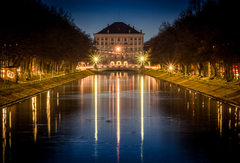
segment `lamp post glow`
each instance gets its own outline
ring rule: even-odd
[[[148,54],[145,52],[139,52],[136,57],[137,62],[140,66],[141,68],[145,68],[145,66],[144,66],[148,61]]]
[[[122,49],[123,48],[119,45],[118,45],[114,48],[115,50],[115,52],[120,53]]]
[[[143,55],[140,59],[141,63],[141,68],[144,64],[144,59]]]
[[[96,56],[94,59],[94,67],[97,68],[97,66],[98,58]]]
[[[98,53],[93,53],[89,55],[91,62],[93,66],[93,68],[97,68],[97,65],[101,62],[101,58],[102,59],[100,54]]]
[[[170,75],[172,74],[174,70],[174,67],[171,63],[169,66],[169,70],[167,71],[171,74]]]

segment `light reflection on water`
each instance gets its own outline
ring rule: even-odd
[[[185,89],[172,84],[149,77],[129,72],[107,72],[100,75],[90,76],[86,78],[75,81],[49,91],[38,96],[34,96],[13,106],[2,108],[1,115],[2,151],[1,153],[3,162],[15,162],[21,160],[36,162],[50,161],[53,162],[77,162],[80,160],[84,162],[184,162],[214,162],[221,159],[234,160],[240,150],[240,134],[239,130],[240,122],[239,117],[240,113],[238,108]]]

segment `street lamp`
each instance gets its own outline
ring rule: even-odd
[[[121,52],[122,48],[121,45],[117,45],[114,49],[115,49],[115,52]]]
[[[136,56],[136,60],[138,64],[141,64],[139,65],[143,68],[145,63],[149,62],[148,61],[148,54],[145,52],[138,52],[140,53]]]
[[[97,66],[98,58],[96,57],[95,56],[94,61],[95,61],[94,65],[95,69]]]
[[[171,64],[167,67],[169,68],[168,71],[170,74],[171,75],[172,74],[174,70],[174,66]]]
[[[101,61],[101,55],[99,53],[95,53],[95,52],[89,55],[90,58],[89,59],[91,60],[91,64],[92,63],[94,68],[97,68],[97,63],[98,65]]]
[[[143,56],[140,57],[141,68],[145,67],[144,66],[145,57]]]

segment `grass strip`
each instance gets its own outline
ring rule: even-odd
[[[181,76],[182,75],[171,74],[161,71],[154,70],[150,70],[144,73],[155,78],[162,79],[162,80],[177,84],[181,86],[186,87],[191,89],[217,98],[237,105],[240,105],[240,88],[239,84],[233,84],[229,83],[229,84],[224,81],[222,81],[218,80],[217,82],[208,80],[201,80],[197,78],[193,78]]]
[[[61,85],[72,81],[77,79],[86,77],[94,74],[92,71],[88,70],[84,70],[84,71],[67,74],[66,75],[48,79],[41,81],[36,81],[28,83],[21,83],[14,87],[13,88],[9,87],[8,87],[5,89],[0,90],[0,107],[1,107],[10,103],[14,102],[14,101],[22,99],[44,91]]]

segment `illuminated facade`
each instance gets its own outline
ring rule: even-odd
[[[94,36],[95,46],[102,57],[102,63],[106,65],[122,65],[135,64],[136,62],[135,55],[143,51],[143,47],[144,33],[142,33],[142,30],[138,31],[129,25],[126,24],[122,22],[116,22],[110,25],[109,25],[98,33],[93,34]]]

